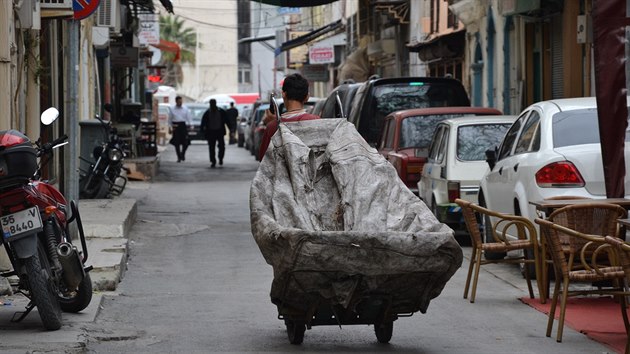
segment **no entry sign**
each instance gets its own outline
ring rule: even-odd
[[[76,20],[81,20],[91,15],[99,6],[100,0],[73,0],[73,4],[74,18]]]

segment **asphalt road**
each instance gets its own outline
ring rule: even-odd
[[[319,326],[306,331],[304,344],[297,346],[289,344],[283,322],[277,319],[277,310],[268,297],[273,274],[271,266],[265,263],[250,232],[248,199],[250,184],[258,165],[248,151],[228,144],[224,165],[211,170],[206,144],[196,143],[190,147],[185,163],[177,163],[171,145],[161,156],[159,174],[153,183],[131,182],[122,197],[138,199],[138,218],[130,234],[128,268],[116,294],[106,294],[96,321],[84,327],[87,337],[87,351],[93,353],[289,352],[340,352],[493,353],[607,353],[607,348],[566,327],[562,344],[544,336],[547,316],[519,302],[518,298],[527,294],[525,283],[515,266],[492,266],[481,274],[476,304],[461,299],[467,268],[459,269],[440,296],[432,301],[427,313],[400,319],[394,323],[394,333],[390,344],[378,344],[372,326]],[[469,255],[469,247],[464,247],[465,254]]]

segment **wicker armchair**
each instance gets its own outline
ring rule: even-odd
[[[598,235],[606,235],[618,237],[620,228],[617,222],[618,218],[624,218],[627,214],[626,210],[622,207],[618,205],[596,202],[595,201],[585,204],[581,204],[569,205],[556,210],[549,215],[547,219],[552,222],[583,234]],[[565,255],[569,257],[568,262],[571,266],[576,265],[579,269],[580,265],[574,261],[579,252],[587,241],[560,233],[559,238],[560,243]],[[545,289],[544,294],[549,295],[549,274],[547,270],[548,261],[542,262],[541,272]],[[547,259],[546,253],[548,249],[544,235],[541,233],[542,259]]]
[[[556,308],[560,299],[560,313],[556,340],[561,343],[566,310],[566,304],[568,296],[588,295],[595,294],[617,296],[621,305],[622,315],[626,329],[629,328],[625,297],[623,285],[624,273],[622,267],[616,265],[615,257],[610,257],[608,245],[603,236],[585,234],[547,220],[538,218],[534,221],[540,225],[541,236],[545,238],[547,247],[553,261],[555,277],[555,283],[545,336],[550,337],[552,331]],[[571,283],[590,283],[612,281],[613,286],[606,287],[570,289]],[[570,245],[569,258],[566,257],[566,249],[561,242],[562,238]]]
[[[472,289],[470,302],[474,304],[479,273],[481,265],[493,263],[513,263],[534,264],[536,273],[536,280],[540,279],[539,272],[539,250],[536,230],[532,222],[523,217],[498,213],[461,199],[454,200],[461,208],[472,244],[472,253],[463,297],[467,298],[472,277]],[[482,219],[486,215],[498,219],[494,226],[486,224],[486,227],[492,227],[495,242],[482,242],[481,229],[478,220]],[[482,258],[483,252],[505,252],[523,249],[523,257],[509,257],[504,259],[492,260]],[[534,299],[534,294],[529,273],[528,267],[524,267],[530,297]],[[519,238],[512,240],[506,237],[506,231],[515,231]],[[528,259],[528,253],[524,250],[533,250],[534,259]],[[499,226],[502,231],[497,232]]]
[[[615,253],[616,258],[623,270],[626,280],[626,288],[630,282],[630,244],[616,237],[606,236],[604,241],[613,246]],[[626,322],[626,330],[627,340],[625,350],[625,354],[630,354],[630,329]]]

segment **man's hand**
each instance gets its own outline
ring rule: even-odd
[[[276,120],[276,115],[272,113],[271,112],[268,108],[266,111],[265,109],[265,115],[263,118],[263,123],[266,125],[268,125],[271,121]]]

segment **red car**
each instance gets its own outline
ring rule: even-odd
[[[418,194],[417,184],[420,179],[423,166],[427,160],[428,152],[435,129],[438,123],[446,119],[466,116],[489,115],[502,115],[501,111],[493,108],[471,107],[436,107],[432,108],[420,108],[397,111],[389,114],[385,119],[378,150],[396,169],[400,178],[413,193]]]

